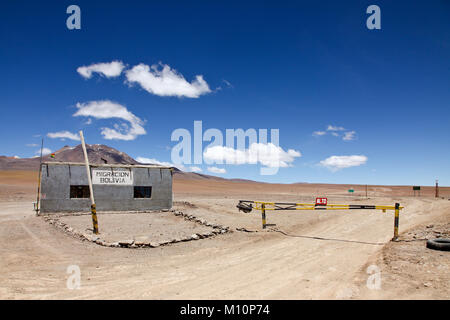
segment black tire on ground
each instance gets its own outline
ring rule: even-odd
[[[427,241],[426,247],[431,249],[445,251],[450,251],[450,239],[444,238],[438,238],[436,239],[431,239]]]

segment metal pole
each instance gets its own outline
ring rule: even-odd
[[[96,208],[93,191],[91,176],[89,161],[87,153],[84,139],[82,130],[79,132],[83,150],[85,161],[88,180],[90,193],[91,205],[91,212],[93,224],[93,231],[94,235],[99,233],[98,228],[98,221],[96,213]]]
[[[41,180],[42,162],[43,142],[44,139],[42,137],[41,147],[40,158],[39,171],[38,180],[37,197],[36,205],[35,212],[36,210],[36,215],[39,215],[39,211],[40,205],[39,207],[40,195],[40,186]]]
[[[267,228],[266,227],[266,219],[265,208],[265,204],[262,204],[261,208],[263,209],[261,209],[262,215],[262,221],[263,229]]]
[[[435,196],[437,199],[439,197],[439,193],[438,180],[436,180],[436,183]]]
[[[399,208],[400,204],[399,203],[395,203],[395,211],[394,228],[394,236],[392,240],[395,241],[399,240],[398,239],[398,235],[399,219]]]

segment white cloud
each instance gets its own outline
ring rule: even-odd
[[[137,161],[144,164],[155,164],[163,166],[174,167],[186,172],[202,172],[202,168],[194,166],[190,167],[186,167],[182,164],[176,164],[169,162],[160,161],[154,158],[151,158],[141,157],[140,156],[136,158],[136,162]]]
[[[201,95],[211,92],[211,91],[206,81],[204,80],[202,75],[197,75],[193,81],[189,83],[182,75],[167,65],[162,64],[149,66],[144,64],[140,64],[125,72],[128,83],[137,83],[144,89],[150,93],[160,96],[173,96],[182,97],[197,98]]]
[[[332,156],[324,160],[320,161],[319,165],[326,167],[332,171],[336,171],[345,168],[353,167],[362,165],[366,163],[368,159],[366,156],[362,155],[352,155],[350,156]]]
[[[91,78],[94,72],[98,73],[108,78],[115,77],[119,76],[122,72],[125,66],[121,61],[113,61],[109,63],[102,63],[92,64],[88,66],[84,66],[77,68],[77,72],[82,76],[87,79]]]
[[[356,132],[354,131],[348,131],[350,132],[345,132],[344,135],[343,140],[346,141],[350,141],[355,139],[355,136]]]
[[[34,143],[30,144],[26,144],[27,147],[36,147],[39,145],[37,144]]]
[[[140,157],[140,156],[136,158],[136,162],[137,161],[144,164],[155,164],[163,166],[171,167],[175,167],[183,171],[187,170],[186,169],[183,164],[174,164],[170,162],[159,161],[159,160],[152,158]]]
[[[70,131],[59,131],[61,132],[49,133],[47,135],[48,137],[53,138],[59,138],[63,140],[65,139],[69,139],[77,141],[81,140],[80,139],[80,138],[77,134],[69,132]]]
[[[175,165],[171,164],[173,163],[160,161],[158,160],[153,158],[149,158],[141,157],[140,156],[136,158],[136,162],[137,161],[144,164],[155,164],[165,166],[169,166],[171,167]]]
[[[329,125],[328,124],[327,131],[342,131],[346,130],[345,128],[337,126]]]
[[[44,147],[42,150],[42,155],[44,156],[49,154],[52,153],[51,149],[47,148]],[[41,154],[41,150],[40,149],[35,152],[36,155],[40,155]]]
[[[224,174],[226,173],[226,169],[222,168],[213,167],[209,167],[206,169],[210,172],[218,174]]]
[[[114,129],[105,127],[103,127],[101,133],[105,139],[110,140],[116,139],[119,140],[134,140],[137,136],[147,134],[143,126],[144,122],[132,113],[124,106],[108,100],[103,100],[101,101],[92,101],[85,103],[77,103],[76,106],[79,110],[72,116],[79,116],[92,117],[98,119],[118,118],[128,122],[129,125],[124,123],[119,126],[118,124],[114,125]]]
[[[313,131],[313,136],[322,136],[326,134],[326,132],[324,131],[315,131],[314,133]]]
[[[216,163],[223,163],[239,165],[244,164],[255,164],[259,162],[261,165],[269,167],[288,167],[294,161],[296,157],[300,157],[301,153],[290,148],[286,153],[282,148],[271,143],[263,144],[265,143],[252,143],[248,149],[242,150],[221,146],[214,146],[206,149],[203,154],[205,159]]]
[[[328,125],[326,131],[314,131],[312,135],[315,136],[321,136],[325,135],[329,133],[333,136],[338,137],[342,136],[343,141],[350,141],[355,139],[356,137],[356,131],[348,131],[343,134],[343,136],[338,132],[347,130],[343,127],[339,126]]]
[[[233,85],[228,81],[224,79],[222,81],[229,87],[233,87]]]
[[[234,88],[232,84],[228,81],[224,79],[224,80],[221,81],[225,84],[225,86],[228,88]],[[222,88],[224,87],[220,86],[215,89],[213,90],[216,91],[220,91],[224,89]]]

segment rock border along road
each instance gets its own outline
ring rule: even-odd
[[[68,223],[61,222],[59,218],[66,216],[89,215],[85,213],[43,215],[42,217],[45,221],[66,233],[71,235],[76,238],[92,242],[102,246],[120,248],[156,248],[177,243],[209,238],[213,237],[220,234],[224,234],[228,232],[232,232],[229,227],[210,223],[203,219],[198,218],[193,215],[183,213],[182,211],[170,210],[164,210],[160,211],[155,211],[133,212],[133,214],[150,214],[158,212],[166,212],[174,214],[176,216],[183,217],[185,220],[212,228],[213,230],[209,232],[196,233],[182,238],[174,238],[170,240],[157,242],[151,241],[138,241],[127,239],[120,240],[113,242],[109,242],[102,238],[101,233],[99,236],[92,233],[83,232],[75,229]],[[122,213],[132,213],[130,212],[115,212],[109,214],[118,215]],[[99,215],[103,215],[106,213],[99,213]]]

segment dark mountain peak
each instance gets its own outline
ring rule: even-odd
[[[111,164],[138,164],[138,162],[128,155],[111,147],[105,145],[97,144],[86,144],[86,149],[90,163],[95,164],[102,164],[106,163]],[[66,146],[54,152],[55,156],[52,158],[48,156],[45,157],[45,161],[77,162],[84,162],[84,155],[81,144],[73,147]]]
[[[111,147],[99,144],[88,145],[87,143],[86,148],[90,164],[139,164],[137,161],[125,153]],[[42,162],[73,162],[84,163],[84,156],[81,144],[72,147],[67,145],[54,152],[54,158],[50,154],[42,157]],[[12,157],[6,157],[2,156],[0,159],[0,170],[38,170],[40,161],[40,157],[38,157],[19,159]]]

